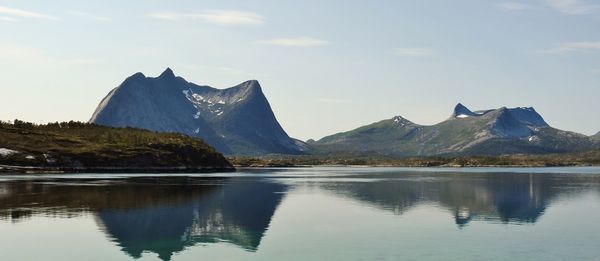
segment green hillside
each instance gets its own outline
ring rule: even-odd
[[[230,163],[216,150],[202,141],[181,134],[161,133],[131,128],[114,128],[85,123],[75,122],[52,123],[45,125],[37,125],[16,120],[15,123],[0,122],[0,165],[5,169],[16,169],[8,166],[32,167],[44,170],[75,171],[139,171],[143,172],[164,171],[200,171],[233,170]]]

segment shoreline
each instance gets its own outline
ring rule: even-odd
[[[85,168],[63,167],[44,167],[28,166],[0,165],[0,174],[63,174],[86,173],[134,173],[147,174],[170,173],[174,174],[181,173],[229,173],[236,172],[240,169],[266,169],[289,168],[371,168],[412,168],[416,169],[423,168],[441,169],[445,168],[456,169],[497,168],[520,168],[524,169],[531,168],[583,167],[600,167],[600,164],[564,164],[542,165],[535,164],[525,165],[454,165],[450,164],[444,165],[413,165],[375,164],[371,165],[335,164],[295,165],[287,165],[283,164],[277,165],[259,164],[253,165],[235,165],[231,168],[215,167],[148,167],[144,168],[130,167],[91,167]]]
[[[5,173],[40,174],[54,174],[87,173],[205,173],[228,172],[236,172],[236,167],[186,167],[185,166],[179,167],[146,167],[142,168],[132,167],[87,167],[83,168],[67,167],[46,167],[26,166],[4,165],[0,165],[0,174]]]
[[[451,168],[488,167],[521,167],[525,168],[536,167],[580,167],[600,166],[600,151],[587,151],[589,152],[557,154],[542,154],[538,155],[524,154],[503,155],[495,156],[476,155],[470,156],[447,156],[415,157],[395,158],[390,156],[380,155],[278,155],[252,156],[228,156],[227,159],[234,167],[300,167],[321,166],[325,167],[346,166],[375,167],[447,167]]]
[[[354,165],[332,164],[334,165],[322,164],[324,165],[254,165],[250,166],[244,165],[234,165],[235,168],[253,169],[270,168],[301,168],[324,167],[329,167],[334,168],[338,167],[359,168],[376,168],[374,167],[383,168],[454,168],[458,169],[463,168],[542,168],[565,167],[600,167],[600,164],[597,165],[593,164],[574,164],[570,165],[568,164],[546,165],[467,165],[463,166],[459,165],[423,165],[421,166],[411,165]]]

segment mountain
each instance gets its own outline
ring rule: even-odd
[[[429,126],[419,125],[399,116],[357,128],[353,130],[332,135],[309,143],[316,153],[365,152],[401,156],[463,155],[493,155],[527,153],[557,153],[589,150],[598,147],[590,138],[584,135],[560,130],[551,127],[544,120],[532,107],[509,108],[503,107],[498,109],[478,111],[472,111],[463,105],[457,104],[450,118],[440,123]]]
[[[147,77],[140,72],[129,77],[119,86],[108,93],[98,106],[89,122],[98,124],[119,127],[137,127],[162,132],[177,132],[202,139],[224,154],[303,154],[307,149],[306,143],[289,137],[277,121],[258,81],[252,80],[227,89],[217,89],[207,86],[199,86],[175,75],[168,67],[158,78]]]
[[[600,132],[598,132],[598,133],[590,137],[593,139],[597,141],[600,141]]]

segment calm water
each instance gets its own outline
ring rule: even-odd
[[[316,168],[295,169],[247,170],[238,173],[193,175],[125,175],[121,174],[33,175],[0,175],[0,260],[246,260],[591,260],[600,261],[600,168],[493,169]]]

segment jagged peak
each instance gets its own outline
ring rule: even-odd
[[[455,117],[460,118],[472,116],[476,116],[477,114],[472,111],[462,104],[460,103],[458,103],[455,107],[452,116]]]
[[[164,79],[169,78],[175,78],[175,75],[172,69],[168,67],[167,67],[164,72],[161,73],[158,78]]]
[[[249,80],[242,83],[228,89],[229,90],[237,92],[245,96],[252,95],[260,95],[264,96],[264,94],[262,94],[262,89],[259,82],[256,80]]]
[[[133,78],[144,78],[146,77],[142,72],[138,72],[134,74],[130,77]]]
[[[127,85],[133,82],[136,82],[141,80],[146,79],[146,77],[143,73],[139,72],[136,73],[126,78],[121,85],[122,86]]]
[[[260,82],[259,84],[258,80],[248,80],[239,85],[244,87],[251,88],[256,88],[261,89]]]

